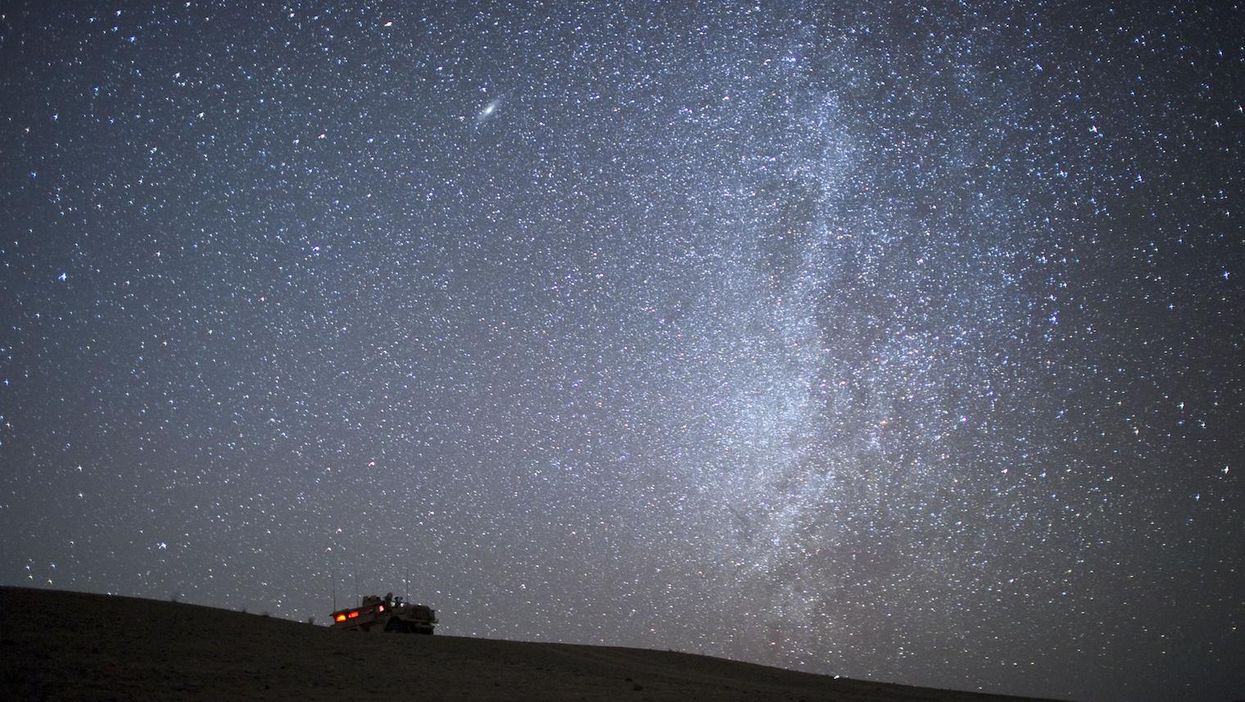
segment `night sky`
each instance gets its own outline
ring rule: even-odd
[[[449,4],[360,2],[285,5],[191,1],[151,7],[130,3],[0,2],[0,583],[163,598],[324,622],[333,602],[390,590],[437,607],[446,634],[674,649],[880,681],[1099,700],[1245,697],[1245,38],[1245,8],[1225,3],[842,2]]]

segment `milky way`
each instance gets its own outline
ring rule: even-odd
[[[98,5],[4,2],[0,19],[0,583],[155,596],[306,620],[363,592],[402,592],[437,607],[447,634],[667,648],[876,680],[1009,693],[1103,699],[1225,698],[1245,692],[1245,511],[1242,507],[1245,271],[1245,9],[1214,5],[941,3],[920,7],[882,1],[841,3],[513,5],[420,7],[427,3]]]

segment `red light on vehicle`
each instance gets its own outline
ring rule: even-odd
[[[350,611],[346,616],[350,619],[358,618],[360,613],[358,610],[354,610],[356,611]]]
[[[384,605],[379,605],[378,608],[378,612],[383,612],[385,609]]]
[[[347,617],[345,613],[338,613],[334,618],[336,622],[342,622],[346,621]]]

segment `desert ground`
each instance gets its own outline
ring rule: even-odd
[[[258,615],[179,603],[82,593],[0,587],[0,700],[173,700],[194,699],[333,700],[356,699],[508,700],[837,700],[849,702],[1016,700],[1011,698],[833,678],[703,656],[653,650],[456,637],[353,633]]]

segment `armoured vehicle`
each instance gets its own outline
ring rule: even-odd
[[[434,634],[434,626],[438,623],[435,610],[426,605],[409,603],[401,597],[394,598],[391,592],[384,597],[373,595],[363,597],[360,607],[343,609],[333,612],[330,628],[350,631]]]

